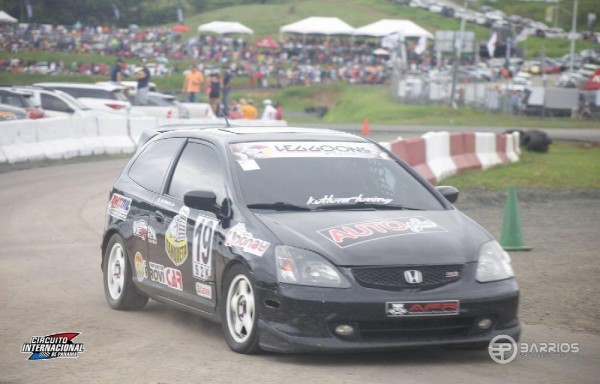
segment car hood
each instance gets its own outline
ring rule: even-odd
[[[378,211],[368,210],[308,212],[255,212],[256,216],[283,244],[308,249],[321,254],[338,266],[410,265],[424,265],[465,263],[477,260],[480,246],[493,238],[472,220],[456,209],[438,211]]]

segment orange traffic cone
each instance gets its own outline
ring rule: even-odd
[[[369,135],[370,133],[369,123],[368,118],[365,118],[363,123],[362,134],[365,136]]]

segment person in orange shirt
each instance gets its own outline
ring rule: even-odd
[[[253,120],[257,117],[258,113],[257,109],[253,106],[253,102],[252,100],[248,100],[248,102],[242,107],[241,111],[244,119]]]
[[[201,90],[201,86],[204,81],[204,78],[201,72],[197,70],[197,66],[191,65],[189,73],[185,77],[182,90],[185,93],[187,93],[189,102],[197,102]]]

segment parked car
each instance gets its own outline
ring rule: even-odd
[[[99,110],[111,112],[119,112],[125,115],[131,105],[125,94],[125,87],[120,85],[110,84],[101,84],[69,83],[52,83],[49,82],[33,84],[42,88],[60,90],[71,95],[79,100],[88,107]]]
[[[419,347],[459,347],[486,348],[495,335],[508,335],[518,342],[521,328],[517,315],[519,291],[510,263],[510,258],[492,236],[453,206],[459,191],[449,186],[433,187],[402,160],[372,141],[352,134],[320,129],[261,127],[248,128],[217,125],[207,128],[154,132],[125,167],[110,191],[102,243],[101,261],[106,301],[114,310],[142,309],[150,298],[220,323],[226,343],[237,353],[254,353],[262,349],[275,352],[342,351],[350,352]]]
[[[174,96],[156,92],[149,92],[147,102],[145,105],[139,104],[137,98],[134,96],[130,98],[132,106],[130,110],[130,116],[151,116],[163,118],[189,118],[190,116],[189,110],[176,100]]]
[[[45,112],[45,115],[50,117],[71,116],[95,116],[99,117],[108,116],[116,116],[117,113],[109,111],[96,110],[89,107],[63,91],[43,88],[34,86],[14,86],[15,89],[21,89],[31,93],[36,105],[41,105]]]
[[[0,104],[0,121],[18,120],[23,119],[28,119],[27,111],[21,108],[15,107],[11,105],[4,104]]]
[[[40,106],[40,104],[35,102],[33,96],[30,92],[9,87],[0,87],[0,103],[24,109],[26,110],[28,118],[33,119],[37,119],[45,117],[45,112]]]

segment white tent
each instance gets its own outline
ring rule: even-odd
[[[352,35],[354,28],[338,18],[334,17],[310,17],[294,23],[282,26],[279,33],[293,33],[305,35],[315,34],[330,35]]]
[[[200,25],[198,28],[198,32],[205,32],[221,34],[254,34],[253,30],[249,28],[238,22],[233,22],[215,21],[209,23]]]
[[[418,37],[416,38],[425,37],[433,40],[433,35],[410,20],[401,20],[383,19],[356,29],[353,34],[356,36],[383,37],[397,32],[401,33],[403,37],[408,38]]]
[[[0,11],[0,23],[16,23],[17,21],[17,19],[11,16],[5,12],[4,11]]]

